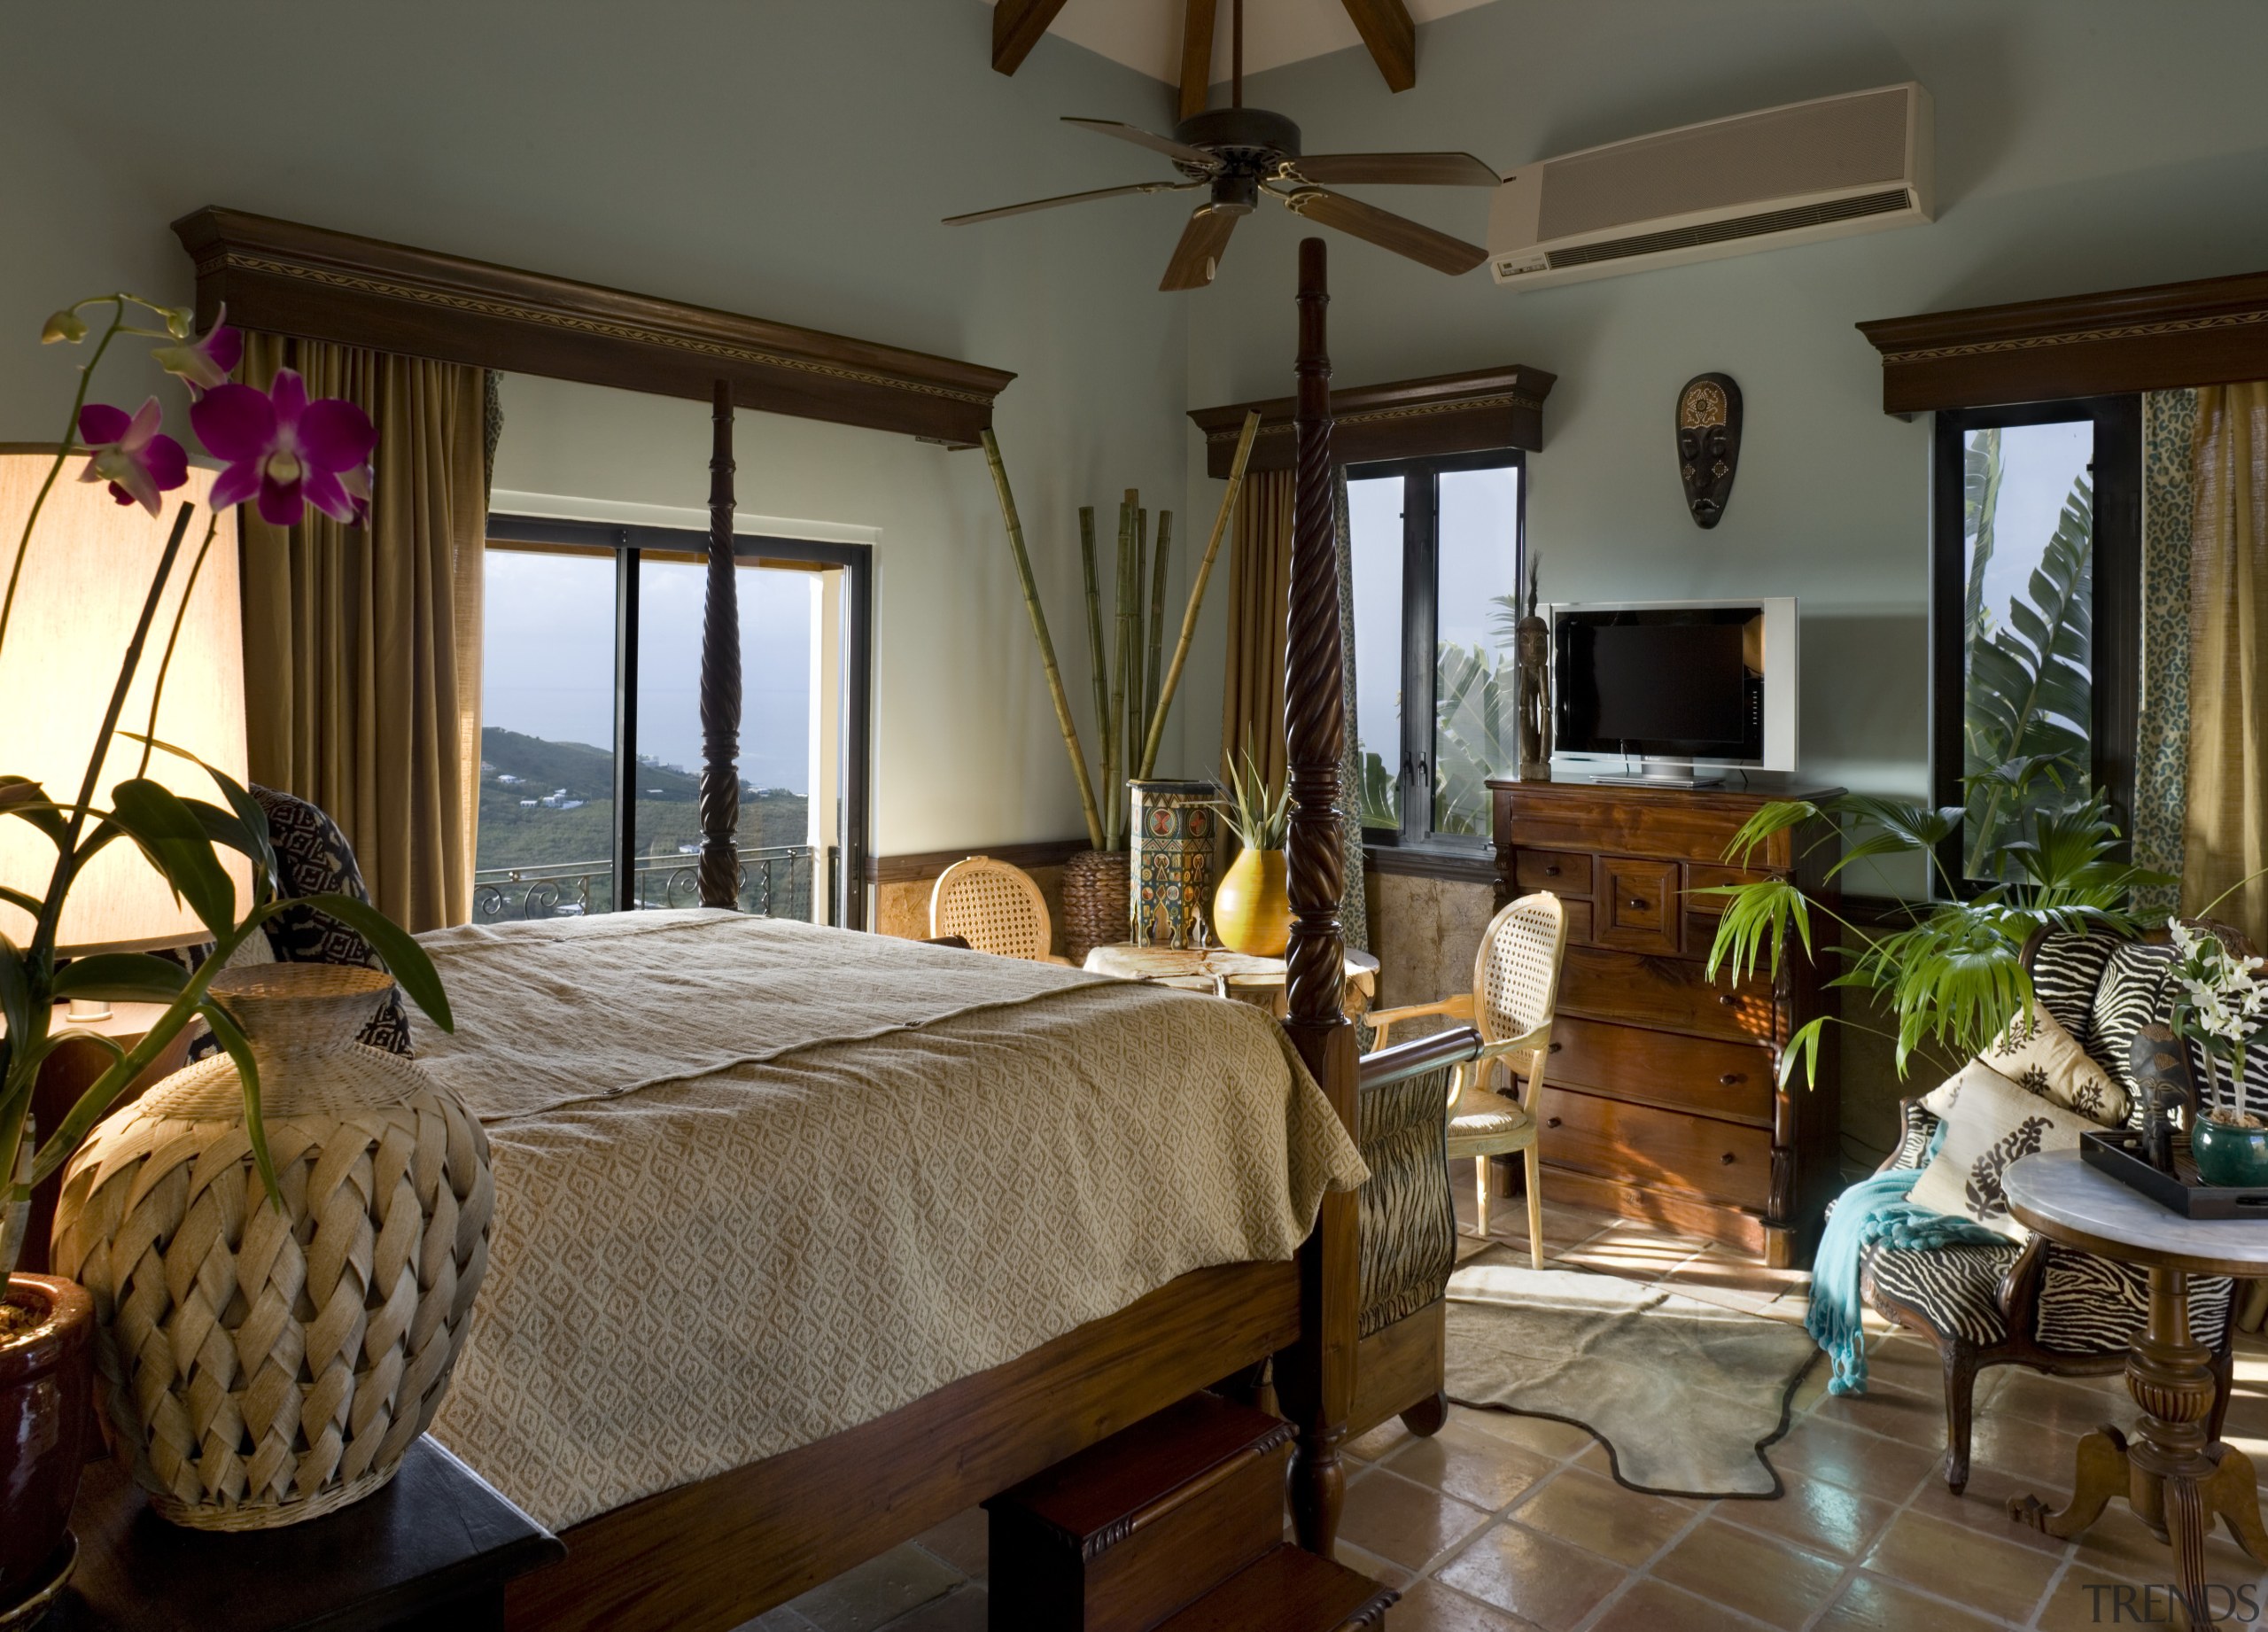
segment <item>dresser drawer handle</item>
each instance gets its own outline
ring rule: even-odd
[[[1720,1075],[1719,1080],[1721,1084],[1728,1086],[1738,1084],[1745,1080],[1744,1073],[1728,1072]]]
[[[1717,1000],[1721,1006],[1731,1007],[1736,1006],[1740,999],[1737,993],[1724,993],[1720,994]]]
[[[1555,1041],[1549,1045],[1548,1053],[1554,1054],[1560,1053],[1564,1047],[1564,1044]]]
[[[1555,1129],[1562,1126],[1562,1119],[1555,1115],[1547,1118],[1546,1123],[1547,1127]]]
[[[1628,905],[1631,908],[1638,910],[1648,910],[1652,904],[1643,898],[1634,897],[1629,898]]]
[[[1559,876],[1563,868],[1557,863],[1545,865],[1542,870],[1546,876]]]
[[[1720,1159],[1721,1163],[1728,1166],[1735,1164],[1736,1159],[1734,1153],[1728,1152],[1722,1154]]]

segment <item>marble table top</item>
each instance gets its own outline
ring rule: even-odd
[[[2013,1215],[2020,1222],[2057,1241],[2109,1256],[2147,1264],[2157,1263],[2198,1274],[2256,1274],[2268,1268],[2268,1220],[2195,1220],[2182,1216],[2085,1162],[2079,1150],[2066,1149],[2026,1155],[2008,1170],[2001,1179]]]

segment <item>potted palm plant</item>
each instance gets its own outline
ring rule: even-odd
[[[1221,943],[1237,952],[1278,958],[1285,952],[1292,915],[1287,892],[1285,846],[1287,835],[1290,798],[1288,787],[1272,789],[1248,752],[1240,765],[1231,766],[1225,786],[1229,797],[1218,804],[1242,849],[1216,892],[1212,926]]]
[[[122,1093],[159,1060],[192,1019],[203,1019],[235,1063],[242,1084],[249,1154],[274,1201],[276,1181],[260,1110],[258,1068],[240,1030],[210,988],[232,953],[278,912],[308,905],[361,931],[414,1000],[445,1030],[451,1021],[435,970],[413,939],[365,902],[343,896],[279,898],[275,857],[262,809],[241,784],[206,765],[219,802],[184,797],[148,773],[154,755],[185,755],[154,738],[159,705],[174,649],[157,618],[184,556],[196,507],[176,504],[136,624],[124,646],[79,787],[52,789],[23,774],[0,774],[0,821],[26,823],[52,859],[43,875],[0,877],[0,899],[27,929],[20,943],[0,933],[0,1422],[12,1461],[0,1479],[0,1617],[52,1581],[78,1478],[88,1411],[90,1299],[68,1281],[16,1273],[33,1188],[58,1171]],[[43,343],[90,346],[66,424],[22,527],[0,603],[0,652],[12,626],[45,610],[17,602],[26,559],[41,546],[40,517],[66,466],[164,525],[167,493],[188,485],[189,463],[153,397],[134,414],[88,400],[97,369],[116,341],[154,341],[153,360],[183,381],[195,400],[190,416],[207,446],[228,459],[187,571],[191,583],[215,540],[222,508],[254,500],[271,525],[296,524],[310,503],[343,521],[361,517],[370,496],[368,462],[376,435],[360,409],[340,399],[308,402],[298,376],[284,370],[268,392],[226,382],[240,344],[225,324],[193,339],[191,313],[117,293],[75,303],[47,319]],[[64,904],[97,855],[113,843],[132,844],[211,934],[212,951],[195,969],[141,951],[58,956]],[[86,1037],[109,1053],[111,1062],[54,1128],[35,1130],[30,1108],[43,1063],[72,1037]],[[129,1001],[161,1006],[141,1040],[127,1049],[67,1021],[66,999]],[[147,719],[122,718],[154,639],[165,639]],[[105,790],[97,782],[115,742],[138,743],[139,770]],[[253,887],[242,899],[220,857],[229,850],[247,859]]]

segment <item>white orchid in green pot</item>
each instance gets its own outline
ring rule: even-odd
[[[2268,983],[2261,978],[2268,960],[2233,952],[2216,934],[2194,931],[2177,919],[2168,924],[2176,955],[2170,975],[2174,989],[2171,1029],[2188,1044],[2199,1075],[2197,1112],[2190,1129],[2192,1155],[2205,1183],[2226,1186],[2268,1186],[2268,1123],[2245,1106],[2248,1055],[2256,1061],[2268,1035]]]
[[[366,514],[375,432],[360,408],[342,400],[309,400],[299,376],[284,370],[268,391],[227,381],[242,346],[225,324],[192,338],[190,313],[120,293],[75,303],[46,321],[45,343],[89,346],[61,443],[0,456],[0,684],[10,721],[0,747],[0,1441],[50,1449],[0,1484],[0,1614],[38,1590],[52,1571],[78,1476],[89,1395],[89,1297],[68,1281],[17,1273],[33,1191],[61,1170],[97,1123],[201,1019],[227,1053],[241,1084],[247,1176],[274,1201],[276,1182],[260,1111],[259,1062],[214,982],[233,954],[279,913],[304,904],[361,931],[410,998],[440,1027],[452,1022],[434,968],[411,937],[362,900],[338,895],[284,898],[265,815],[241,780],[167,739],[185,700],[211,692],[214,659],[237,657],[200,645],[193,606],[236,574],[229,506],[250,501],[272,525],[297,524],[310,505],[348,523]],[[133,411],[89,400],[98,367],[113,350],[153,342],[147,353],[190,392],[190,422],[223,470],[193,470],[154,396]],[[108,1057],[89,1086],[35,1127],[35,1092],[56,1052],[74,1043]],[[130,1045],[71,1018],[65,1005],[147,1005]],[[105,934],[97,906],[130,898],[147,909],[138,929]],[[157,954],[208,942],[203,959]]]

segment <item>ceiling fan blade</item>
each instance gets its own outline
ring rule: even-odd
[[[1212,281],[1237,221],[1250,211],[1243,208],[1224,209],[1208,204],[1194,209],[1176,246],[1159,289],[1162,291],[1179,291],[1206,287]]]
[[[1290,167],[1301,178],[1317,184],[1331,185],[1363,183],[1497,186],[1502,179],[1493,168],[1470,153],[1442,152],[1310,155],[1293,161]]]
[[[1207,184],[1196,182],[1173,183],[1161,182],[1122,185],[1052,197],[1011,206],[944,218],[943,225],[969,224],[1079,202],[1120,196],[1191,190]]]
[[[1155,134],[1122,121],[1091,119],[1067,116],[1062,121],[1140,145],[1174,159],[1177,162],[1202,166],[1209,171],[1219,167],[1219,161],[1209,152]]]
[[[1307,219],[1346,232],[1451,276],[1463,274],[1487,259],[1487,250],[1390,212],[1317,186],[1276,194],[1293,212]]]

